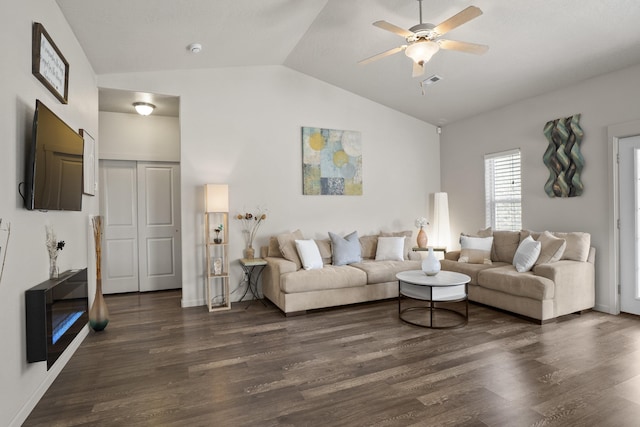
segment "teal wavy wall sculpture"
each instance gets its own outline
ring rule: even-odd
[[[580,145],[584,134],[579,124],[580,114],[563,119],[558,119],[547,122],[544,128],[544,133],[549,143],[542,160],[549,170],[550,175],[544,187],[545,191],[549,197],[574,197],[579,196],[583,193],[584,187],[581,181],[581,173],[584,166],[584,159],[580,151]]]

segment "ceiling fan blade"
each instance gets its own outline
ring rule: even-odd
[[[379,28],[389,31],[406,38],[407,37],[414,35],[414,33],[410,31],[397,26],[393,24],[387,22],[383,20],[373,22],[373,25]]]
[[[407,45],[402,45],[402,46],[390,49],[386,51],[362,60],[357,63],[364,65],[382,58],[392,55],[401,51],[405,49]]]
[[[442,49],[451,50],[474,54],[481,55],[487,52],[490,46],[485,45],[466,42],[455,41],[451,40],[439,39],[438,43]]]
[[[474,6],[470,6],[436,26],[434,30],[438,35],[443,35],[457,27],[479,16],[483,13],[478,7]]]
[[[424,65],[423,63],[419,63],[413,62],[412,78],[413,77],[418,77],[424,74]]]

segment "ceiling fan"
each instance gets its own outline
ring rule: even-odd
[[[401,46],[393,48],[360,61],[359,64],[366,64],[405,50],[405,55],[413,60],[413,78],[424,74],[424,64],[440,49],[452,50],[480,55],[485,53],[489,47],[485,45],[444,39],[441,36],[481,15],[482,11],[478,7],[470,6],[436,26],[429,23],[423,23],[422,16],[422,0],[418,0],[419,6],[420,23],[406,30],[383,20],[374,22],[373,26],[392,32],[405,38],[407,43]]]

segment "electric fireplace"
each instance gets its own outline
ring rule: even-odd
[[[88,295],[87,268],[80,270],[72,270],[61,274],[59,278],[46,281],[26,291],[25,295],[26,309],[27,361],[32,362],[47,361],[47,369],[49,369],[88,322]]]

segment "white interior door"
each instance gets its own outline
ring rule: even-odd
[[[640,276],[639,272],[640,260],[640,136],[619,139],[619,174],[620,192],[619,196],[620,206],[620,306],[620,311],[640,315]]]
[[[138,226],[137,203],[137,171],[135,162],[127,161],[120,161],[100,160],[99,169],[101,186],[100,197],[100,211],[103,218],[104,229],[102,254],[103,258],[102,280],[103,292],[107,294],[129,292],[135,292],[139,291],[138,268]]]
[[[140,268],[140,291],[150,291],[181,288],[181,254],[179,165],[175,164],[143,163],[138,163],[137,167],[138,183],[138,234],[139,238],[138,253]]]

